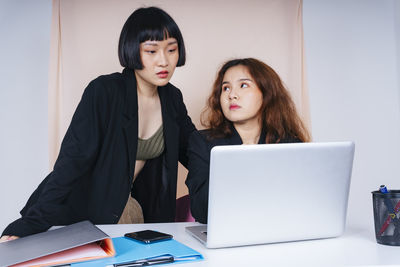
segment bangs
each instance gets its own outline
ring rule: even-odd
[[[177,31],[174,27],[167,27],[171,25],[166,25],[160,24],[158,25],[147,25],[143,27],[138,36],[139,43],[141,43],[149,40],[152,41],[161,41],[165,40],[169,38],[174,38],[179,41],[179,35]]]

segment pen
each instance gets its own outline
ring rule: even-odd
[[[166,255],[168,256],[163,256],[152,258],[145,259],[122,263],[115,264],[112,266],[117,267],[129,267],[144,266],[148,266],[160,264],[170,263],[174,262],[174,257],[170,255]]]
[[[399,200],[395,207],[393,207],[393,205],[389,198],[385,198],[384,201],[385,204],[388,210],[389,214],[382,226],[379,232],[379,235],[382,235],[385,231],[389,225],[392,219],[396,219],[396,214],[400,209],[400,202]],[[388,192],[388,191],[385,185],[381,185],[379,191],[384,194],[387,194]]]

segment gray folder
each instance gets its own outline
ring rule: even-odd
[[[111,246],[109,253],[110,257],[115,254],[112,242],[108,235],[103,232],[89,221],[83,221],[78,223],[77,223],[53,230],[28,236],[11,241],[0,243],[0,266],[7,266],[23,262],[52,254],[91,243],[108,239],[107,243]]]

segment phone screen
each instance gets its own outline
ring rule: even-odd
[[[140,231],[136,232],[128,233],[125,234],[125,237],[133,238],[133,239],[141,241],[147,243],[151,243],[151,242],[163,240],[168,239],[172,239],[173,236],[169,234],[164,233],[150,230],[143,230],[145,231]]]

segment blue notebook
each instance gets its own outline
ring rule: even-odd
[[[116,254],[114,257],[71,264],[71,266],[76,267],[104,266],[123,263],[138,260],[149,259],[167,255],[173,256],[175,261],[169,264],[203,260],[203,256],[198,252],[183,244],[173,239],[147,244],[125,237],[112,238]]]

